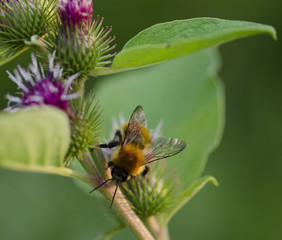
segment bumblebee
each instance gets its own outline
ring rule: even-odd
[[[112,153],[111,157],[111,161],[108,162],[108,165],[111,169],[111,174],[112,178],[107,180],[91,191],[92,192],[100,187],[109,181],[114,180],[116,181],[116,188],[112,199],[111,208],[119,185],[119,184],[128,180],[140,174],[144,176],[149,172],[149,164],[158,160],[166,158],[175,155],[183,150],[186,146],[185,142],[174,138],[159,137],[152,140],[149,132],[146,126],[146,118],[142,106],[137,106],[133,112],[128,122],[123,125],[121,129],[116,130],[115,135],[113,140],[106,144],[99,144],[100,148],[115,148]]]

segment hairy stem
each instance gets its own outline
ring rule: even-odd
[[[116,195],[113,205],[113,209],[121,220],[134,234],[138,239],[147,240],[154,240],[154,239],[149,231],[142,222],[132,209],[131,207],[120,190],[118,188]],[[100,174],[91,161],[89,157],[85,152],[78,157],[81,164],[88,174],[94,177],[90,184],[91,186],[96,187],[100,184],[107,179],[103,179]],[[112,201],[113,195],[116,188],[116,184],[111,183],[107,183],[98,189],[106,199],[110,202]],[[99,161],[103,163],[105,160],[103,154],[97,154],[95,161]],[[109,179],[109,171],[106,172],[104,168],[103,171]]]
[[[154,239],[149,231],[145,226],[138,216],[136,215],[120,190],[118,190],[116,194],[115,201],[113,204],[113,209],[114,209],[116,213],[122,221],[133,233],[137,238],[137,239],[146,240],[152,240]],[[110,184],[106,184],[110,186],[106,186],[100,189],[100,191],[109,201],[109,203],[112,199],[114,191],[116,186],[111,186]]]

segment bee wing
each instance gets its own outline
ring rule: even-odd
[[[142,106],[140,106],[140,105],[136,107],[131,116],[129,120],[127,129],[126,129],[124,141],[122,145],[123,146],[132,142],[140,132],[143,127],[146,127],[146,120],[144,112]]]
[[[158,137],[152,144],[152,146],[147,149],[145,153],[145,157],[143,165],[162,159],[175,155],[182,151],[186,146],[186,142],[179,140],[175,138]]]
[[[137,124],[144,126],[142,127],[146,127],[146,119],[142,106],[141,107],[140,105],[136,107],[131,116],[129,120],[129,124],[132,123],[139,123]]]

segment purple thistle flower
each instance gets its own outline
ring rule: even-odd
[[[93,14],[93,5],[92,0],[60,0],[58,5],[60,14],[60,17],[62,22],[66,27],[73,26],[80,26],[81,24],[84,26],[89,26],[92,20]]]
[[[62,76],[63,70],[58,63],[54,66],[55,51],[49,59],[49,69],[47,77],[45,75],[41,64],[38,65],[36,57],[32,53],[32,64],[29,65],[30,73],[19,66],[14,71],[14,75],[7,71],[9,78],[18,85],[18,87],[21,91],[20,93],[21,97],[7,95],[8,101],[9,99],[8,105],[14,101],[15,104],[5,109],[7,111],[14,111],[19,109],[19,107],[24,107],[38,105],[49,105],[54,106],[63,110],[71,117],[72,116],[72,112],[69,104],[69,100],[73,99],[79,96],[79,93],[69,94],[69,90],[72,83],[79,75],[79,73],[77,73],[68,78],[64,83],[62,80]]]

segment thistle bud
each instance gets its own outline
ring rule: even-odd
[[[173,179],[171,174],[166,175],[164,169],[164,163],[160,164],[158,163],[153,166],[152,169],[148,175],[144,177],[143,176],[139,176],[127,182],[121,186],[122,191],[136,213],[141,217],[148,217],[157,215],[162,213],[166,211],[174,202],[174,198],[176,190],[175,187],[175,179]]]
[[[0,50],[1,54],[0,61],[0,65],[8,61],[16,56],[26,49],[31,45],[37,46],[42,45],[42,39],[53,30],[56,21],[55,0],[44,1],[40,0],[27,0],[23,1],[11,0],[2,0],[0,6]]]
[[[112,29],[107,27],[102,27],[103,17],[100,21],[99,16],[96,20],[92,21],[93,13],[91,0],[81,0],[77,1],[71,0],[61,0],[59,3],[60,16],[61,24],[58,30],[58,32],[51,44],[57,53],[56,60],[60,62],[65,70],[67,75],[71,75],[76,72],[80,72],[82,76],[86,76],[98,69],[107,67],[111,63],[110,58],[114,55],[109,53],[115,46],[110,47],[109,44],[115,39],[108,36]]]
[[[92,0],[62,0],[60,1],[59,2],[59,7],[60,17],[61,21],[65,28],[70,27],[79,26],[83,25],[82,26],[87,32],[87,28],[89,28],[91,21],[92,23],[93,11],[93,5]]]
[[[91,93],[85,103],[81,101],[81,105],[74,115],[74,117],[72,120],[71,143],[67,156],[66,165],[68,165],[71,159],[76,156],[81,152],[85,152],[87,148],[91,148],[98,142],[98,138],[101,133],[101,125],[102,121],[101,116],[101,109],[97,102],[95,104],[95,96]]]

